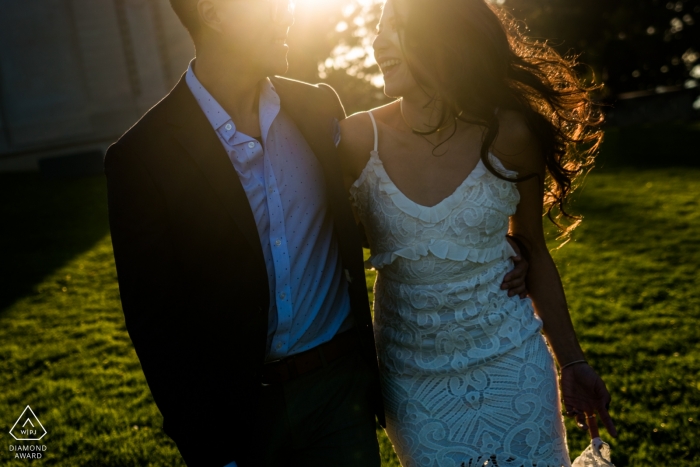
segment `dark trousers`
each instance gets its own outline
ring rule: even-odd
[[[260,432],[265,442],[265,467],[379,467],[381,463],[375,428],[375,419],[370,402],[371,373],[367,364],[356,351],[339,358],[320,369],[284,383],[264,386],[261,404]]]

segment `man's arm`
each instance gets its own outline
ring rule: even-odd
[[[227,393],[230,404],[239,404],[248,399],[235,388],[210,388],[211,375],[203,374],[202,363],[197,356],[197,350],[186,344],[194,341],[192,334],[197,330],[187,328],[177,316],[183,313],[176,281],[176,258],[171,236],[164,197],[151,175],[137,155],[116,144],[110,147],[105,158],[105,173],[107,178],[109,218],[120,291],[126,326],[141,364],[153,397],[164,418],[163,429],[177,444],[188,465],[223,465],[235,458],[243,466],[249,441],[239,435],[241,420],[231,418],[231,414],[242,415],[229,407],[211,407],[219,393]],[[227,449],[200,449],[211,440],[200,429],[202,420],[206,420],[209,429],[226,438]]]
[[[163,320],[172,298],[168,293],[171,287],[169,276],[172,270],[173,250],[167,234],[166,212],[162,196],[142,162],[134,155],[115,144],[108,151],[105,157],[105,173],[107,178],[109,219],[122,306],[128,331],[138,355],[150,387],[162,412],[167,413],[174,405],[173,390],[161,385],[171,370],[172,362],[177,356],[167,354],[168,342],[174,338],[170,320]]]
[[[334,88],[327,84],[323,83],[319,83],[318,87],[326,92],[330,96],[329,103],[330,107],[333,115],[337,121],[342,120],[346,118],[346,113],[343,104]]]

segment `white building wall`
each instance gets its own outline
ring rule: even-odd
[[[116,127],[123,127],[138,117],[133,99],[120,30],[118,24],[114,0],[72,0],[71,4],[89,96],[91,122],[96,134],[111,135]]]
[[[170,8],[168,0],[0,0],[0,159],[15,155],[83,147],[91,142],[102,144],[114,140],[169,91],[185,69],[194,52],[189,37]]]

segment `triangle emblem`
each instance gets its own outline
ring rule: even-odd
[[[32,410],[28,404],[9,432],[17,441],[38,441],[48,433]]]

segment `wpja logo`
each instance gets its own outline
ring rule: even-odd
[[[28,404],[9,432],[17,441],[39,441],[48,433],[37,417]],[[43,457],[43,454],[47,449],[45,445],[30,444],[21,444],[19,445],[9,445],[9,450],[15,453],[15,459],[39,459]]]

